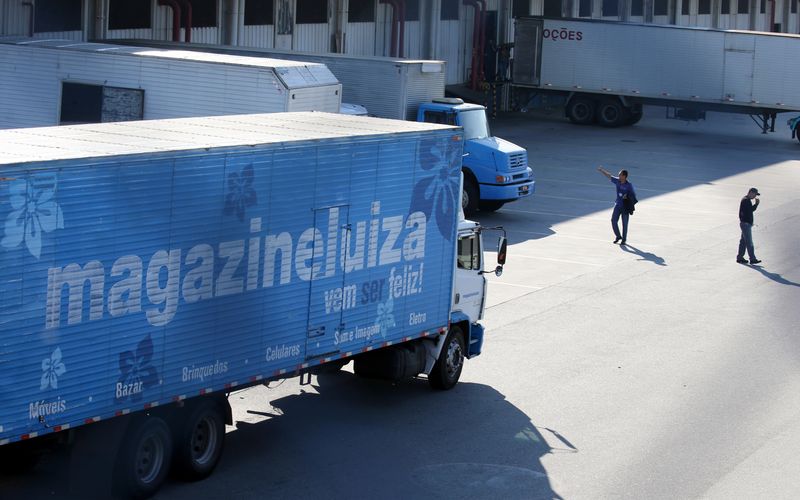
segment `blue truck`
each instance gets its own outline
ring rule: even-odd
[[[463,164],[462,169],[464,176],[462,199],[462,207],[467,214],[473,214],[479,210],[491,212],[498,210],[505,204],[532,195],[535,190],[535,182],[532,170],[529,166],[527,151],[523,148],[506,140],[491,135],[484,106],[465,102],[459,98],[438,98],[429,103],[424,103],[418,108],[417,121],[463,126],[465,139]]]
[[[226,423],[232,423],[227,394],[254,385],[342,366],[352,358],[356,375],[394,379],[425,375],[434,389],[449,389],[458,383],[464,360],[481,352],[486,286],[481,225],[464,219],[459,208],[463,135],[460,128],[423,123],[307,112],[140,121],[0,131],[0,220],[4,222],[0,251],[0,456],[6,466],[19,467],[56,442],[92,440],[92,429],[104,429],[102,440],[114,494],[127,498],[153,495],[170,471],[187,480],[199,480],[211,474],[222,453]],[[498,241],[498,275],[505,260],[506,241],[503,235]]]

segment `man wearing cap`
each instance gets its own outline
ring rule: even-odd
[[[744,257],[745,249],[747,250],[750,264],[757,264],[762,262],[755,257],[752,236],[753,213],[759,205],[760,201],[757,197],[761,195],[754,186],[748,192],[746,196],[741,199],[739,210],[739,215],[741,235],[737,257],[737,262],[744,264],[749,263]],[[750,202],[755,198],[755,204]]]

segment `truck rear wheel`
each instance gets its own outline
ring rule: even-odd
[[[114,483],[117,495],[126,498],[145,498],[153,495],[160,487],[167,476],[172,455],[172,439],[169,427],[161,418],[153,416],[133,417],[119,451],[116,462]]]
[[[569,101],[566,112],[568,119],[575,124],[585,125],[593,123],[595,115],[595,102],[589,98],[577,96]]]
[[[433,388],[441,390],[446,390],[450,389],[456,385],[460,377],[463,367],[465,355],[465,345],[464,334],[459,326],[453,325],[450,329],[441,352],[428,377],[429,383]]]
[[[470,215],[475,213],[478,211],[480,199],[479,198],[479,188],[474,178],[470,175],[464,175],[464,184],[462,194],[462,208],[466,215]]]
[[[174,463],[177,475],[181,478],[188,481],[197,481],[207,477],[211,474],[221,458],[224,445],[225,433],[225,422],[222,406],[214,399],[207,397],[186,410],[185,418],[179,425],[179,429],[176,433],[174,445],[175,452]]]
[[[605,127],[618,127],[627,123],[629,119],[628,112],[622,105],[619,99],[614,98],[612,99],[605,99],[599,103],[597,119],[599,124]]]
[[[633,112],[631,113],[629,118],[627,121],[626,125],[633,125],[637,123],[641,120],[643,114],[640,110],[639,112]]]

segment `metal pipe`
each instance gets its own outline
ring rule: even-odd
[[[481,80],[486,80],[484,66],[485,61],[486,25],[487,7],[486,0],[477,0],[481,7],[480,30],[480,36],[479,57],[480,61],[479,68],[479,76]]]
[[[180,42],[180,30],[181,8],[177,1],[178,0],[159,0],[158,5],[170,7],[172,10],[172,42]]]
[[[397,57],[397,15],[399,8],[396,0],[380,0],[380,3],[391,5],[392,9],[392,17],[391,21],[392,25],[391,34],[391,40],[390,57]]]
[[[406,9],[405,0],[397,0],[400,8],[400,12],[398,16],[399,20],[399,44],[398,56],[402,58],[404,55],[404,41],[405,25]]]
[[[178,0],[183,7],[184,13],[184,27],[185,31],[184,36],[184,41],[187,43],[191,43],[192,19],[192,6],[190,0]]]

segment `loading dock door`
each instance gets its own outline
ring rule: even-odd
[[[730,34],[726,34],[725,46],[723,100],[731,102],[744,103],[748,104],[752,101],[755,47],[755,37]]]
[[[543,19],[518,19],[515,26],[514,65],[512,79],[515,84],[536,86],[540,86]]]

